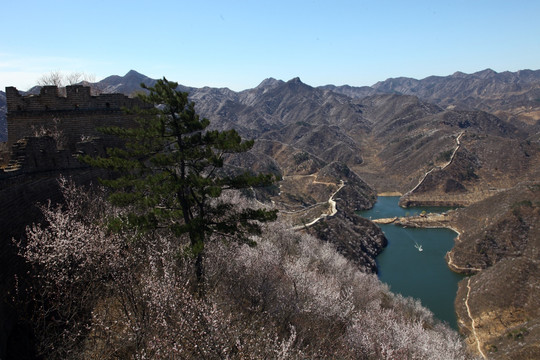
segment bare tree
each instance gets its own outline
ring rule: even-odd
[[[43,75],[37,80],[37,85],[42,86],[57,86],[59,90],[59,94],[62,96],[66,96],[65,86],[80,84],[90,87],[92,95],[98,95],[104,91],[104,87],[97,83],[95,75],[82,72],[75,72],[65,73],[57,70]]]
[[[19,243],[21,254],[32,267],[36,284],[30,289],[36,302],[33,321],[42,357],[50,359],[119,359],[200,359],[306,359],[472,359],[463,342],[455,331],[437,321],[418,301],[393,294],[372,274],[363,273],[331,246],[309,235],[292,231],[289,224],[278,222],[265,224],[255,247],[228,241],[214,234],[205,262],[208,290],[206,298],[197,297],[190,284],[193,280],[193,261],[178,251],[179,246],[190,246],[187,237],[171,242],[171,233],[111,232],[109,220],[118,210],[104,200],[104,194],[87,192],[62,179],[60,183],[65,199],[64,206],[42,206],[46,224],[27,227],[27,243]],[[254,208],[258,204],[241,196],[238,192],[226,191],[227,201],[243,209]]]
[[[108,359],[112,358],[131,359],[264,358],[269,354],[275,354],[269,358],[284,359],[302,358],[300,352],[293,348],[296,334],[293,328],[287,337],[280,337],[264,323],[245,323],[234,321],[234,316],[214,302],[199,298],[189,290],[193,263],[178,257],[178,244],[174,244],[160,233],[147,234],[124,232],[120,234],[110,231],[108,217],[119,211],[106,202],[101,192],[88,192],[61,178],[59,183],[64,197],[64,205],[41,207],[46,225],[35,224],[27,228],[27,242],[18,242],[20,253],[33,269],[33,286],[28,289],[34,308],[32,322],[38,343],[38,355],[48,359]]]
[[[53,85],[59,87],[59,88],[65,86],[64,78],[63,74],[59,71],[51,71],[51,72],[43,75],[37,80],[37,84],[40,86],[49,86]]]

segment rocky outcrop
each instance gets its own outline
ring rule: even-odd
[[[376,192],[344,164],[335,162],[330,164],[319,171],[318,181],[343,181],[344,186],[334,197],[337,209],[335,216],[327,217],[305,230],[323,240],[334,244],[339,252],[355,263],[363,270],[369,272],[377,272],[376,257],[388,243],[379,227],[372,222],[357,215],[355,211],[368,209],[372,207],[376,200]]]
[[[356,264],[363,270],[367,272],[377,272],[377,267],[375,259],[382,251],[387,244],[387,240],[379,227],[369,220],[363,218],[346,208],[341,208],[338,201],[338,211],[336,215],[332,217],[326,218],[310,227],[306,228],[307,232],[323,240],[331,243],[336,246],[337,251]]]
[[[279,146],[273,150],[274,156],[279,160],[278,164],[285,166],[287,175],[278,183],[279,192],[271,197],[272,201],[280,211],[280,216],[283,221],[291,223],[293,229],[310,233],[323,240],[334,244],[339,252],[367,272],[377,272],[375,258],[386,245],[386,239],[380,228],[370,221],[357,216],[354,211],[371,208],[376,200],[376,192],[343,163],[334,162],[319,168],[313,166],[321,165],[320,160],[314,159],[306,153],[299,152],[288,146]],[[294,169],[293,163],[297,163],[297,170],[306,169],[300,164],[309,164],[309,169],[316,171],[308,175],[301,173],[291,174]],[[299,155],[298,162],[283,154],[294,154]],[[276,143],[266,142],[266,147]]]
[[[343,163],[337,162],[333,162],[320,170],[318,174],[318,181],[334,181],[336,182],[343,181],[345,185],[335,197],[339,203],[341,208],[351,211],[365,210],[373,207],[376,201],[376,192],[354,172],[349,167]]]

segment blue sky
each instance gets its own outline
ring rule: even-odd
[[[117,0],[22,1],[0,0],[0,21],[3,34],[0,38],[0,88],[13,85],[24,91],[32,86],[41,75],[52,71],[81,72],[93,75],[99,80],[109,75],[123,75],[132,69],[154,78],[166,77],[185,85],[223,87],[239,90],[255,87],[264,79],[270,77],[286,80],[299,76],[305,83],[315,86],[328,84],[362,86],[392,77],[405,76],[420,79],[430,75],[449,75],[456,71],[470,73],[489,68],[498,71],[528,69],[540,69],[540,1],[456,0],[451,1],[329,0],[259,0],[125,1]]]

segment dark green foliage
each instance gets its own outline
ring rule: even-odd
[[[507,333],[507,337],[517,341],[522,340],[525,336],[529,334],[529,331],[525,328],[521,327],[523,328],[513,330]]]
[[[308,160],[309,158],[309,154],[305,152],[294,153],[294,160],[296,164],[300,164]]]
[[[474,180],[478,179],[478,175],[475,172],[475,170],[473,166],[468,166],[465,171],[465,172],[460,175],[460,179],[458,180],[465,181],[470,180]]]
[[[437,158],[438,161],[446,161],[446,162],[450,161],[452,155],[454,151],[455,150],[451,149],[440,153]]]
[[[529,200],[521,200],[523,201],[516,202],[512,204],[512,209],[516,209],[522,207],[532,207],[533,205],[531,201]]]
[[[121,175],[113,180],[103,180],[103,184],[112,189],[110,200],[113,204],[134,209],[126,215],[113,221],[113,226],[118,230],[127,227],[145,231],[168,227],[177,236],[188,234],[191,244],[190,249],[200,262],[206,240],[213,234],[217,233],[238,241],[251,243],[250,235],[260,233],[260,227],[257,221],[270,221],[276,219],[276,212],[263,209],[236,209],[230,204],[220,199],[223,190],[270,186],[275,180],[273,175],[255,175],[248,173],[229,175],[222,171],[225,154],[247,152],[253,145],[253,141],[243,141],[235,130],[224,131],[206,130],[210,123],[208,119],[199,117],[194,108],[194,103],[188,101],[188,94],[176,90],[178,85],[163,78],[152,87],[140,85],[150,93],[138,95],[141,100],[154,106],[135,110],[139,126],[134,128],[112,127],[101,129],[103,133],[116,135],[125,141],[125,147],[108,148],[108,157],[93,158],[86,156],[81,159],[92,165],[116,171]],[[198,276],[202,275],[202,269],[198,269]]]
[[[533,192],[539,192],[540,190],[540,184],[536,184],[528,186],[529,190]]]

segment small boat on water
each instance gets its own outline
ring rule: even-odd
[[[415,244],[415,248],[419,249],[417,250],[421,252],[423,251],[423,250],[422,246],[419,244]]]

